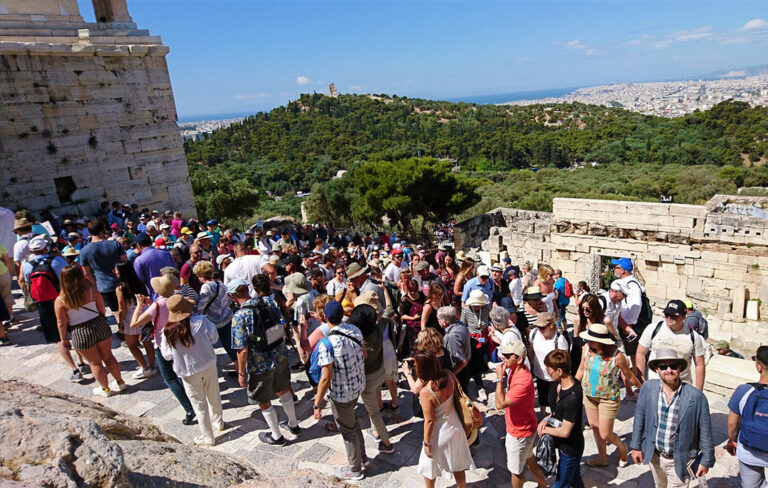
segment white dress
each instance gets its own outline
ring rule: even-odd
[[[430,442],[432,446],[432,458],[427,457],[422,446],[417,470],[419,474],[429,479],[436,479],[439,475],[446,479],[451,477],[453,472],[462,471],[475,468],[463,426],[453,403],[453,393],[447,399],[436,407],[434,412],[435,424]],[[429,386],[425,387],[439,403],[438,397]]]

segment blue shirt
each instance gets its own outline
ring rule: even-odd
[[[484,285],[481,284],[478,277],[476,277],[467,281],[464,287],[462,297],[462,302],[466,302],[472,290],[478,289],[483,291],[489,299],[489,300],[493,298],[494,289],[494,285],[492,280],[489,277]]]
[[[158,297],[151,285],[150,280],[154,277],[161,275],[160,270],[165,267],[177,267],[169,251],[149,247],[143,249],[140,254],[133,263],[135,271],[150,292],[153,300]]]
[[[84,266],[89,266],[93,271],[96,281],[97,288],[100,293],[106,293],[115,290],[119,284],[119,280],[114,272],[115,265],[122,261],[122,257],[125,253],[121,244],[117,241],[102,240],[104,241],[93,242],[82,248],[79,255],[80,263]]]
[[[258,350],[250,344],[248,337],[253,331],[253,310],[245,307],[255,306],[256,300],[261,299],[266,306],[275,321],[285,326],[284,317],[272,298],[267,296],[258,298],[252,298],[243,303],[240,309],[235,312],[232,318],[231,335],[232,349],[237,350],[248,349],[247,370],[249,374],[264,374],[275,368],[280,360],[286,353],[286,347],[284,343],[270,351],[263,352]]]
[[[361,331],[355,326],[351,324],[340,324],[330,331],[336,330],[342,334],[329,334],[326,339],[319,341],[316,347],[318,352],[317,363],[322,367],[333,363],[333,375],[330,382],[329,393],[330,398],[341,403],[356,400],[365,388],[366,384],[364,365],[364,357],[362,347],[346,336],[353,337],[362,344],[363,339]]]

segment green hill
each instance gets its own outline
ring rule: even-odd
[[[291,197],[296,191],[309,191],[315,184],[328,182],[340,169],[349,170],[351,179],[357,166],[385,161],[394,163],[422,156],[454,160],[462,175],[471,176],[483,200],[465,213],[482,211],[498,204],[546,210],[553,195],[654,200],[663,195],[672,195],[677,202],[697,203],[717,192],[733,191],[739,186],[768,185],[768,171],[760,167],[768,155],[768,109],[728,100],[708,110],[673,119],[643,115],[620,109],[574,103],[524,106],[500,106],[442,102],[393,96],[342,95],[336,98],[316,94],[302,96],[298,100],[217,131],[205,140],[184,143],[200,213],[216,212],[220,216],[247,216],[255,210],[260,216],[277,213],[298,213],[299,200]],[[226,194],[237,204],[231,209],[214,202]],[[259,208],[253,209],[254,196],[249,190],[258,190]],[[352,201],[355,194],[353,180],[348,183]],[[561,169],[529,172],[545,168]]]

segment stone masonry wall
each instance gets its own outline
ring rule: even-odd
[[[508,253],[514,262],[547,263],[562,270],[571,281],[585,280],[592,286],[598,285],[600,258],[624,256],[632,259],[638,276],[658,314],[669,299],[691,300],[710,322],[710,338],[731,340],[737,348],[752,350],[761,343],[768,343],[768,324],[763,319],[768,313],[768,260],[768,219],[727,213],[722,206],[710,209],[706,206],[572,199],[555,199],[552,214],[496,209],[498,215],[524,215],[532,218],[523,220],[509,219],[504,227],[492,226],[485,230],[487,238],[480,243],[480,257],[496,261]],[[457,226],[460,234],[464,228],[462,223]],[[475,228],[478,235],[483,231]]]
[[[156,38],[129,22],[86,24],[70,4],[70,11],[63,15],[0,14],[0,111],[3,115],[0,136],[0,205],[13,209],[23,207],[35,211],[47,208],[60,213],[94,214],[101,200],[128,202],[161,210],[178,209],[190,216],[196,214],[181,138],[176,123],[176,110],[165,56],[169,50]],[[41,0],[36,7],[44,11],[50,0]]]

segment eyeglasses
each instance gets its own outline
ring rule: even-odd
[[[666,363],[662,364],[657,364],[656,368],[661,371],[665,371],[668,369],[675,371],[679,370],[681,366],[679,363]]]
[[[203,252],[201,251],[196,251],[192,252],[192,254],[203,254]]]

